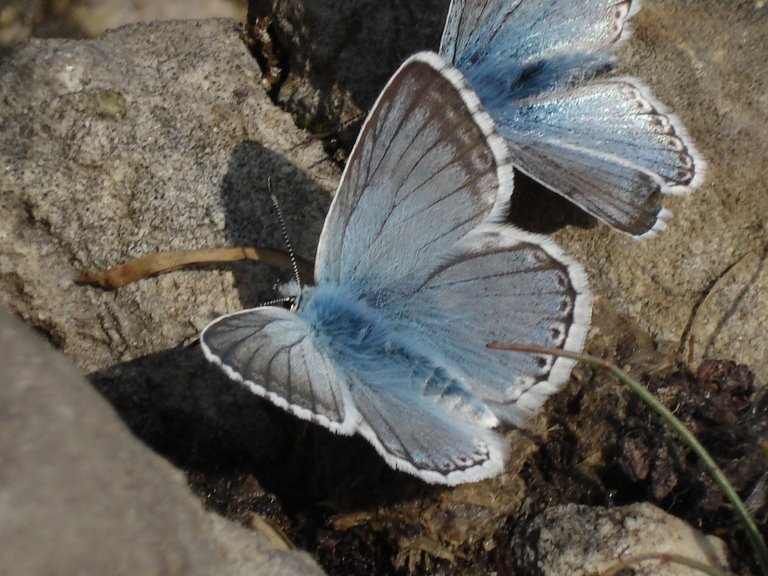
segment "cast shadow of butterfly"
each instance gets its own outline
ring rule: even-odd
[[[179,468],[194,476],[196,485],[211,486],[220,482],[234,482],[246,475],[253,475],[266,492],[277,496],[282,506],[288,509],[314,508],[319,502],[329,502],[335,510],[412,496],[414,491],[423,492],[433,489],[412,477],[389,468],[371,446],[361,438],[338,436],[320,427],[298,419],[254,395],[244,387],[236,385],[217,368],[205,360],[197,343],[189,346],[173,348],[115,365],[89,375],[89,380],[113,406],[136,436]]]
[[[226,246],[235,246],[286,249],[277,211],[272,203],[267,178],[272,177],[275,194],[278,198],[285,222],[286,232],[297,255],[311,261],[331,198],[320,189],[316,183],[285,157],[254,141],[246,141],[237,145],[231,154],[227,172],[222,182],[220,191],[225,220]],[[263,264],[248,261],[225,266],[234,274],[236,287],[243,308],[255,307],[276,297],[274,285],[291,279],[291,274]]]
[[[549,235],[566,226],[572,226],[584,229],[590,229],[598,225],[597,219],[587,213],[573,203],[534,180],[525,174],[515,170],[515,189],[510,201],[509,222],[514,225],[531,232]]]
[[[381,3],[369,0],[362,2],[331,2],[327,0],[304,0],[290,3],[250,2],[249,21],[269,15],[283,26],[274,25],[271,40],[291,56],[282,65],[292,77],[292,81],[281,87],[277,96],[297,119],[299,124],[315,134],[334,133],[348,152],[354,142],[365,115],[392,74],[407,57],[421,50],[435,49],[439,43],[449,4],[448,0],[424,0],[418,3],[402,2]],[[349,117],[359,115],[358,121],[349,123]]]

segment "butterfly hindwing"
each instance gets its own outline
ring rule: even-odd
[[[676,118],[667,114],[629,78],[589,83],[572,89],[507,103],[491,112],[498,120],[500,133],[506,138],[514,164],[533,178],[572,200],[587,211],[616,228],[636,236],[642,236],[656,227],[666,214],[660,203],[659,193],[676,193],[698,185],[703,169],[702,162]]]
[[[567,380],[574,362],[569,359],[508,352],[490,349],[485,345],[492,341],[525,343],[577,352],[583,347],[591,315],[591,297],[583,267],[566,256],[550,239],[527,233],[510,226],[486,225],[475,230],[459,243],[423,282],[409,291],[381,304],[387,315],[398,319],[402,331],[412,333],[414,338],[438,350],[443,364],[456,372],[481,399],[493,408],[499,418],[520,425],[539,407],[548,396],[560,390]]]
[[[671,214],[661,206],[658,182],[650,175],[624,163],[606,160],[582,148],[546,142],[525,141],[520,143],[509,143],[520,169],[535,179],[570,199],[584,210],[616,228],[639,238],[650,237],[665,229],[665,221]]]
[[[242,311],[219,318],[206,327],[201,334],[201,345],[207,358],[221,367],[233,379],[246,385],[251,391],[302,418],[316,422],[337,433],[352,434],[357,423],[356,412],[351,402],[344,372],[328,356],[326,351],[318,347],[308,324],[294,313],[278,307],[263,307]]]
[[[361,417],[360,433],[370,442],[392,467],[417,475],[428,482],[452,485],[492,477],[503,471],[506,449],[501,436],[489,429],[488,424],[481,425],[444,408],[422,392],[423,382],[414,378],[405,386],[391,385],[379,386],[363,376],[352,388],[353,398],[360,411]],[[450,392],[444,398],[452,400]]]

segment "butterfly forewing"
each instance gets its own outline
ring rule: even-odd
[[[436,55],[422,54],[409,59],[386,86],[365,123],[346,168],[321,236],[316,265],[318,283],[335,282],[359,287],[363,290],[378,289],[426,274],[435,264],[435,258],[487,217],[506,200],[511,192],[511,170],[506,159],[506,147],[492,131],[490,118],[478,108],[477,100],[455,71],[447,67]]]
[[[451,5],[440,49],[441,55],[461,68],[489,58],[496,60],[499,66],[506,66],[511,59],[521,66],[528,61],[548,58],[563,50],[587,53],[598,51],[620,39],[624,28],[624,23],[631,11],[633,2],[628,0],[500,0],[454,0]]]

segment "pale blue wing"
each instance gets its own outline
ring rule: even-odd
[[[678,192],[697,185],[703,171],[703,163],[675,118],[665,113],[630,80],[620,79],[592,83],[573,89],[508,103],[489,110],[499,124],[499,131],[507,139],[514,165],[538,181],[570,199],[590,213],[614,227],[635,236],[651,235],[662,228],[668,213],[661,206],[659,193]]]
[[[653,100],[649,91],[634,79],[589,82],[597,71],[610,65],[617,45],[626,37],[627,22],[640,6],[638,2],[615,0],[587,0],[579,3],[568,0],[455,0],[450,9],[440,53],[462,71],[509,144],[513,164],[547,187],[569,199],[608,224],[638,238],[649,237],[662,230],[670,213],[661,207],[660,193],[687,191],[699,185],[706,167],[680,123]]]
[[[506,447],[501,436],[486,427],[468,420],[436,403],[420,391],[424,383],[413,377],[407,386],[392,385],[392,381],[377,386],[372,376],[361,375],[360,379],[352,384],[352,395],[362,417],[359,431],[377,450],[392,467],[415,475],[430,483],[453,485],[476,481],[497,475],[503,471],[506,452]]]
[[[299,417],[315,422],[341,434],[359,433],[369,440],[390,466],[417,476],[428,482],[453,485],[494,476],[503,470],[505,451],[502,438],[489,429],[499,423],[496,416],[464,382],[414,349],[410,340],[401,338],[388,321],[355,300],[354,294],[334,286],[322,286],[304,291],[298,313],[274,307],[251,309],[219,318],[203,330],[200,343],[207,358],[221,367],[229,377],[246,385],[251,391]]]
[[[345,376],[328,356],[327,351],[319,348],[308,324],[291,311],[275,307],[263,307],[239,312],[219,318],[207,326],[201,334],[201,345],[207,359],[221,367],[229,377],[244,384],[256,395],[267,398],[276,405],[301,418],[315,422],[337,433],[352,435],[357,425],[357,413],[350,399]]]
[[[362,129],[346,167],[322,231],[316,262],[316,284],[333,283],[354,286],[361,292],[396,284],[402,279],[426,274],[435,264],[435,258],[479,223],[495,214],[498,219],[503,217],[504,205],[512,191],[512,174],[503,140],[494,134],[491,121],[459,73],[444,64],[437,55],[424,53],[410,58],[391,79],[377,100]]]
[[[582,350],[591,317],[591,296],[583,269],[568,257],[548,238],[523,232],[512,227],[484,225],[462,240],[429,276],[417,285],[408,285],[401,294],[379,295],[375,298],[386,316],[397,319],[399,333],[412,335],[415,345],[433,354],[436,362],[460,374],[469,387],[502,419],[515,424],[523,424],[527,417],[538,409],[547,397],[560,389],[568,379],[574,362],[570,359],[510,352],[486,348],[493,341],[544,346],[578,352]]]
[[[472,80],[485,77],[498,79],[510,86],[519,86],[532,82],[542,89],[571,80],[581,71],[582,76],[609,62],[611,53],[623,35],[626,20],[631,16],[634,9],[630,0],[487,0],[453,0],[448,15],[440,50],[442,56],[462,70],[483,99],[487,94]]]

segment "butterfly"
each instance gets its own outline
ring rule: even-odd
[[[501,423],[520,425],[568,380],[574,362],[568,359],[492,350],[485,345],[493,340],[531,343],[575,351],[582,349],[590,319],[591,299],[584,270],[548,238],[503,225],[514,181],[505,145],[462,76],[433,53],[420,53],[407,60],[386,85],[367,118],[345,168],[320,236],[315,265],[315,285],[296,288],[291,309],[271,305],[237,312],[215,320],[201,332],[204,355],[236,381],[290,413],[344,435],[360,434],[368,440],[390,466],[432,483],[452,485],[491,477],[503,472],[506,449],[504,438],[494,429]]]
[[[679,121],[651,96],[650,90],[635,78],[594,78],[597,73],[613,65],[615,51],[627,37],[627,23],[640,8],[637,0],[452,0],[441,42],[440,55],[462,71],[507,142],[514,167],[611,226],[639,239],[651,237],[664,230],[671,213],[661,206],[660,194],[685,192],[700,185],[706,165]]]

